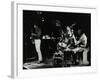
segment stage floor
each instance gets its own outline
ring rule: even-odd
[[[37,61],[33,61],[24,63],[23,65],[23,69],[36,69],[49,68],[53,68],[60,67],[58,68],[63,67],[77,67],[88,66],[90,65],[85,65],[81,63],[73,63],[69,61],[64,61],[64,64],[61,66],[54,66],[53,61],[52,63],[52,59],[48,59],[50,60],[45,61],[47,62],[37,63]]]

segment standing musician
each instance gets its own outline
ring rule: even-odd
[[[31,33],[32,37],[32,43],[35,44],[35,48],[38,55],[38,62],[36,63],[41,63],[43,61],[42,57],[41,48],[40,50],[41,46],[41,38],[40,40],[41,36],[41,29],[37,26],[39,25],[34,24],[34,32]]]

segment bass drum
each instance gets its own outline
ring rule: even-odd
[[[56,67],[63,67],[64,58],[64,54],[60,51],[55,53],[54,52],[53,59],[53,66]]]

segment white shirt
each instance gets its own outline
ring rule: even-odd
[[[77,44],[82,43],[80,46],[82,47],[86,47],[87,43],[87,38],[85,34],[86,33],[83,33],[79,40],[78,39]]]

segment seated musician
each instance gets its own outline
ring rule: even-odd
[[[73,50],[75,47],[74,43],[75,44],[74,40],[74,36],[73,32],[69,26],[68,27],[67,25],[66,30],[63,34],[62,38],[58,44],[57,48],[58,47],[64,54],[64,56],[65,64],[67,60],[67,65],[70,64],[72,64],[73,61],[72,56],[74,52],[73,51]]]
[[[89,48],[87,48],[87,35],[86,37],[85,32],[84,34],[80,28],[77,32],[78,34],[76,36],[76,40],[75,45],[78,47],[73,50],[75,52],[73,53],[82,52],[82,58],[83,58],[81,63],[86,65],[90,64],[89,63],[87,59],[87,54],[89,50]]]
[[[64,51],[71,51],[76,47],[75,42],[76,44],[75,34],[74,36],[73,31],[68,25],[66,28],[66,32],[64,33],[64,37],[62,43],[66,45],[66,46],[63,47],[65,48]]]

